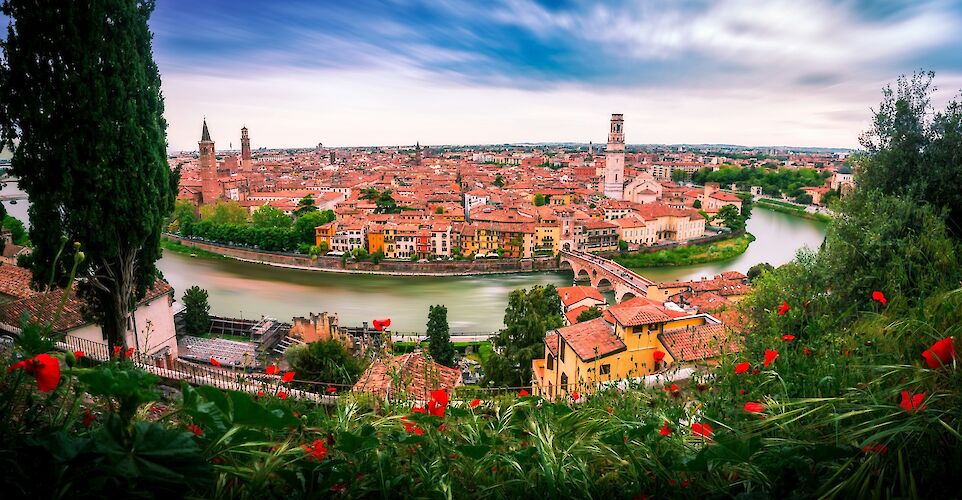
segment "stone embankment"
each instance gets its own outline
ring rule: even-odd
[[[555,257],[537,257],[530,259],[488,259],[478,260],[419,262],[388,260],[375,264],[371,262],[357,262],[350,258],[346,263],[335,257],[319,257],[315,259],[299,254],[263,251],[204,241],[190,239],[166,233],[166,238],[183,246],[217,254],[237,260],[293,269],[343,273],[418,276],[455,276],[516,273],[559,270],[558,261]]]

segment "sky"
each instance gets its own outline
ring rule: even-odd
[[[427,144],[493,144],[511,142],[605,142],[611,113],[624,113],[628,144],[720,143],[756,146],[775,145],[857,147],[858,134],[866,129],[883,87],[901,74],[923,69],[936,71],[936,105],[956,96],[962,88],[962,1],[838,0],[635,0],[613,1],[446,0],[342,1],[159,0],[151,22],[155,56],[162,75],[170,150],[196,150],[205,115],[218,149],[239,148],[240,127],[248,126],[253,147],[353,146]]]

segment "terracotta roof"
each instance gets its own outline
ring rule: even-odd
[[[657,323],[662,323],[676,317],[686,316],[686,313],[666,309],[663,305],[655,301],[642,297],[636,297],[613,306],[609,307],[606,311],[615,320],[623,326],[634,326]]]
[[[575,352],[581,360],[586,362],[625,350],[626,346],[621,339],[616,336],[613,327],[603,318],[595,318],[595,319],[558,329],[557,333]]]
[[[557,291],[561,299],[562,304],[566,307],[576,303],[586,298],[590,298],[602,303],[607,302],[600,292],[596,287],[582,286],[572,286],[570,287],[566,287],[558,288]]]
[[[731,301],[724,297],[713,292],[709,292],[697,293],[693,295],[688,299],[688,303],[692,306],[697,308],[699,312],[711,312],[729,305]]]
[[[352,391],[375,394],[383,398],[412,398],[418,401],[427,401],[430,397],[430,392],[439,389],[451,390],[462,383],[462,375],[458,370],[444,366],[429,360],[418,351],[375,362],[365,371],[354,386]]]
[[[588,310],[591,306],[582,305],[575,308],[565,313],[565,316],[569,325],[572,325],[578,323],[577,318],[583,311]]]
[[[544,340],[545,344],[550,352],[553,356],[557,357],[558,353],[558,344],[559,334],[555,333],[546,336]]]
[[[32,274],[29,270],[10,264],[0,266],[0,294],[15,298],[23,298],[36,293],[30,287],[30,282],[32,278]]]
[[[723,352],[740,352],[740,343],[729,334],[722,323],[709,323],[703,325],[667,330],[657,336],[659,340],[675,361],[696,361],[716,357]]]

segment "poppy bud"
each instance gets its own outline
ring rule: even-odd
[[[78,263],[84,262],[85,256],[84,252],[77,252],[75,256],[75,261]]]
[[[75,365],[76,359],[76,358],[73,352],[67,351],[64,356],[64,360],[67,366],[71,368]]]
[[[79,250],[81,246],[81,244],[79,241],[75,241],[73,245],[74,250]]]

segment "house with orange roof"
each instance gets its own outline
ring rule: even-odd
[[[454,388],[463,384],[462,374],[459,370],[441,365],[430,360],[419,351],[416,351],[373,362],[360,377],[353,387],[353,392],[371,394],[387,401],[426,401],[430,399],[430,393],[441,388],[452,394]]]
[[[533,361],[532,393],[548,398],[564,397],[572,392],[589,393],[607,384],[627,379],[638,379],[667,370],[675,364],[711,364],[723,352],[738,351],[739,340],[715,317],[705,313],[691,314],[672,304],[666,304],[643,297],[637,297],[607,308],[602,317],[550,331],[546,334],[544,357]]]
[[[607,301],[597,288],[588,286],[579,286],[575,286],[558,288],[557,291],[561,300],[562,308],[562,312],[566,317],[570,313],[576,313],[572,317],[576,320],[577,316],[583,311],[591,307],[595,306],[603,308],[607,305]],[[577,321],[568,321],[568,324],[572,324]]]

